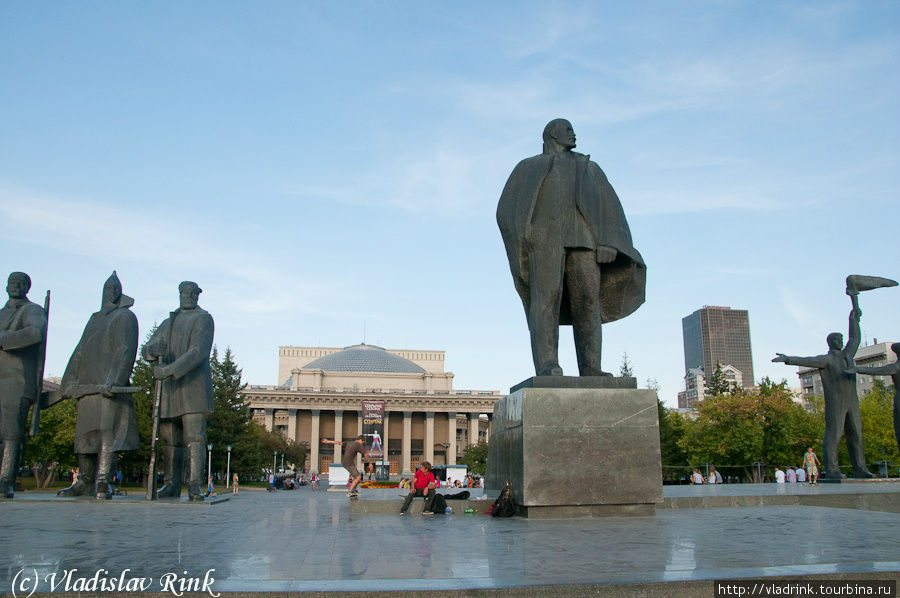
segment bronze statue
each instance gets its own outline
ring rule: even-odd
[[[825,432],[823,442],[823,467],[825,471],[824,479],[839,480],[843,477],[838,464],[838,447],[842,432],[846,437],[846,444],[849,454],[854,477],[861,478],[875,477],[867,468],[864,452],[860,411],[857,389],[854,358],[860,343],[860,323],[861,313],[858,303],[858,292],[889,286],[896,286],[897,282],[885,278],[855,275],[849,275],[846,281],[846,293],[851,297],[852,309],[850,314],[848,342],[842,348],[843,335],[835,331],[825,338],[830,351],[823,355],[807,357],[788,356],[778,352],[772,361],[792,365],[819,368],[822,380],[825,404]]]
[[[58,491],[58,496],[75,496],[92,494],[99,499],[110,499],[113,492],[113,480],[117,451],[139,449],[139,437],[130,381],[138,345],[138,324],[136,316],[129,309],[135,301],[122,293],[122,286],[115,271],[104,284],[100,311],[91,315],[80,340],[69,361],[62,380],[60,393],[63,398],[77,398],[77,415],[75,435],[75,452],[78,456],[79,474],[71,487]]]
[[[9,275],[7,289],[9,300],[0,311],[0,442],[0,490],[5,498],[13,498],[16,478],[20,463],[23,440],[25,436],[27,415],[30,406],[37,403],[37,399],[42,389],[38,379],[42,370],[47,326],[47,318],[44,310],[26,298],[31,285],[30,277],[22,272],[14,272]]]
[[[538,376],[563,375],[558,360],[559,325],[571,324],[573,328],[580,376],[610,375],[601,370],[602,324],[628,316],[645,301],[646,267],[640,254],[632,245],[631,233],[618,197],[600,167],[586,155],[571,151],[576,145],[572,125],[565,119],[556,119],[547,124],[543,133],[543,153],[521,161],[509,177],[498,204],[497,219],[506,250],[515,287],[523,303],[530,333],[535,370]]]
[[[160,358],[162,362],[154,368],[154,377],[162,381],[162,398],[160,406],[160,436],[165,442],[165,484],[158,492],[158,497],[177,497],[181,495],[182,477],[186,447],[188,459],[188,488],[190,500],[203,501],[201,485],[206,463],[206,421],[214,407],[210,360],[214,331],[214,321],[209,313],[197,306],[198,298],[202,290],[195,282],[185,281],[179,284],[180,305],[158,328],[143,348],[142,355],[149,360]]]

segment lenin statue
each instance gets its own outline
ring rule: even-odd
[[[79,475],[71,486],[58,492],[59,496],[95,495],[99,499],[111,499],[117,451],[139,449],[139,435],[132,394],[125,390],[129,385],[138,346],[138,320],[130,308],[135,301],[122,293],[122,285],[114,271],[103,287],[101,310],[91,315],[80,340],[68,363],[61,384],[61,397],[77,399],[77,414],[75,434],[75,450],[79,463]]]
[[[601,324],[620,319],[634,312],[645,300],[646,267],[640,254],[633,246],[631,235],[620,201],[601,168],[586,155],[571,151],[576,145],[572,125],[565,119],[556,119],[547,124],[543,133],[543,153],[523,160],[513,170],[499,200],[497,218],[515,286],[524,306],[530,335],[535,371],[538,376],[563,375],[558,360],[559,325],[571,324],[573,329],[580,376],[610,375],[601,370]]]
[[[198,307],[198,298],[202,290],[195,282],[185,281],[179,284],[180,305],[158,328],[143,348],[142,353],[147,360],[162,358],[162,362],[154,368],[154,375],[163,385],[160,409],[160,436],[165,442],[165,484],[158,492],[159,497],[177,497],[181,495],[182,477],[186,447],[188,460],[188,488],[190,500],[200,501],[204,499],[201,488],[206,462],[206,421],[214,406],[210,361],[214,330],[214,321],[209,313]]]
[[[43,359],[43,351],[47,327],[47,317],[43,308],[27,299],[27,294],[31,286],[30,276],[22,272],[12,272],[8,278],[7,292],[9,299],[0,311],[0,493],[6,498],[13,498],[16,476],[18,472],[25,433],[28,409],[32,404],[36,404],[41,388],[38,384],[38,371]]]

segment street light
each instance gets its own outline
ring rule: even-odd
[[[211,454],[213,446],[211,442],[207,444],[208,452],[208,477],[211,481],[212,476],[211,471]]]
[[[277,464],[277,459],[278,451],[274,449],[273,458],[273,476],[276,472]]]
[[[226,477],[225,481],[226,489],[230,481],[230,461],[232,448],[231,444],[226,445],[227,453],[227,462]]]
[[[281,455],[281,471],[284,471],[284,452],[282,452]]]

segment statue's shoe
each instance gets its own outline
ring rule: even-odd
[[[106,500],[110,500],[112,497],[112,486],[106,482],[101,481],[97,483],[97,487],[95,495],[95,499]]]
[[[68,487],[60,490],[57,492],[57,496],[62,497],[67,497],[82,496],[88,494],[88,487],[80,477],[75,483]]]
[[[190,483],[188,484],[189,500],[192,501],[203,501],[204,497],[200,489],[200,484]]]
[[[158,498],[175,498],[179,497],[181,493],[180,490],[182,489],[176,487],[169,484],[166,484],[159,489],[158,489],[156,494]]]

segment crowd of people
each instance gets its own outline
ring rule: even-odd
[[[776,483],[808,483],[812,485],[817,485],[819,474],[818,468],[821,464],[812,447],[809,447],[803,457],[801,467],[775,467],[774,477]],[[689,477],[690,485],[715,484],[722,484],[724,481],[721,474],[716,470],[715,466],[710,466],[708,473],[705,477],[699,468],[694,468]]]

